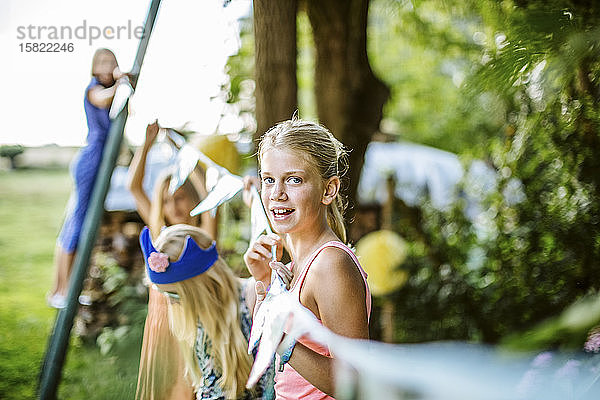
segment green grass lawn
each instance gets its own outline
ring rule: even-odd
[[[52,284],[54,245],[72,185],[68,172],[64,170],[23,170],[8,172],[0,172],[0,399],[30,399],[35,397],[39,370],[56,314],[55,310],[46,305],[45,297]],[[140,345],[139,329],[134,329],[133,338],[128,338],[129,346],[123,346],[107,356],[101,355],[96,345],[84,345],[73,339],[68,353],[59,394],[60,399],[131,399],[135,392]]]

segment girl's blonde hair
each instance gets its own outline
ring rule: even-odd
[[[260,164],[263,154],[268,150],[274,148],[285,148],[297,153],[309,162],[320,175],[322,179],[326,180],[334,176],[343,177],[348,170],[348,158],[347,151],[341,142],[337,140],[329,130],[320,124],[293,117],[291,120],[284,121],[279,123],[267,131],[261,138],[258,149],[258,158]],[[346,231],[344,223],[343,214],[346,207],[346,199],[339,193],[327,209],[327,220],[329,225],[334,232],[343,242],[347,241]]]
[[[165,193],[168,187],[172,174],[170,172],[163,175],[157,179],[154,190],[153,200],[150,207],[149,227],[152,238],[156,238],[160,233],[162,228],[168,225],[164,215],[163,207],[165,200]],[[191,182],[188,178],[181,187],[194,203],[197,204],[200,202],[200,196],[195,186]],[[194,219],[199,220],[198,215]]]
[[[204,383],[195,353],[195,345],[199,322],[205,332],[204,339],[210,341],[211,356],[216,370],[220,371],[222,376],[217,382],[222,387],[227,398],[238,398],[243,394],[252,363],[251,359],[247,352],[248,343],[241,329],[239,310],[239,297],[240,283],[223,260],[219,258],[207,271],[197,276],[180,282],[158,286],[163,290],[173,291],[180,296],[178,303],[169,304],[169,320],[171,330],[181,343],[186,375],[197,392]],[[179,224],[165,228],[155,240],[155,249],[169,255],[170,261],[180,258],[187,235],[191,237],[204,250],[212,245],[212,239],[202,229],[188,225]]]

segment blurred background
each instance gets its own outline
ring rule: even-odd
[[[162,125],[187,128],[189,142],[235,174],[256,174],[255,139],[275,123],[289,118],[297,108],[301,118],[320,121],[352,150],[346,189],[350,205],[346,217],[351,239],[368,274],[375,303],[370,327],[372,339],[392,343],[420,343],[452,340],[533,352],[562,350],[589,357],[577,367],[600,374],[600,338],[600,300],[600,8],[594,1],[389,0],[189,1],[163,0],[131,107],[123,146],[105,206],[106,210],[84,289],[93,299],[92,305],[80,307],[58,397],[73,399],[133,398],[148,290],[141,283],[143,264],[136,240],[141,224],[123,182],[133,151],[143,141],[146,124],[157,118]],[[0,399],[33,398],[39,369],[56,312],[44,303],[51,281],[54,245],[72,184],[67,167],[86,135],[82,98],[95,48],[112,48],[123,70],[130,69],[138,39],[76,39],[74,52],[51,54],[21,52],[18,26],[94,26],[143,25],[149,2],[35,2],[2,2],[0,37],[5,55],[0,72],[6,78],[2,97],[3,123],[0,144]],[[219,243],[229,263],[241,275],[245,274],[242,258],[250,233],[248,210],[237,197],[220,211]],[[159,145],[154,150],[156,166],[166,158]]]

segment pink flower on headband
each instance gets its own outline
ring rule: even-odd
[[[156,252],[152,252],[148,258],[148,265],[151,270],[158,273],[165,272],[168,266],[169,266],[169,262],[168,255],[163,253]]]

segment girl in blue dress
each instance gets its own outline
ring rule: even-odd
[[[115,55],[109,49],[101,48],[95,52],[92,63],[92,78],[85,90],[84,105],[88,127],[87,144],[81,149],[72,163],[70,169],[74,179],[74,190],[71,195],[67,209],[66,217],[59,235],[55,252],[55,280],[53,289],[48,298],[49,305],[56,308],[64,308],[66,304],[66,298],[72,266],[83,223],[102,157],[103,152],[110,126],[109,111],[119,80],[128,78],[119,69]]]

